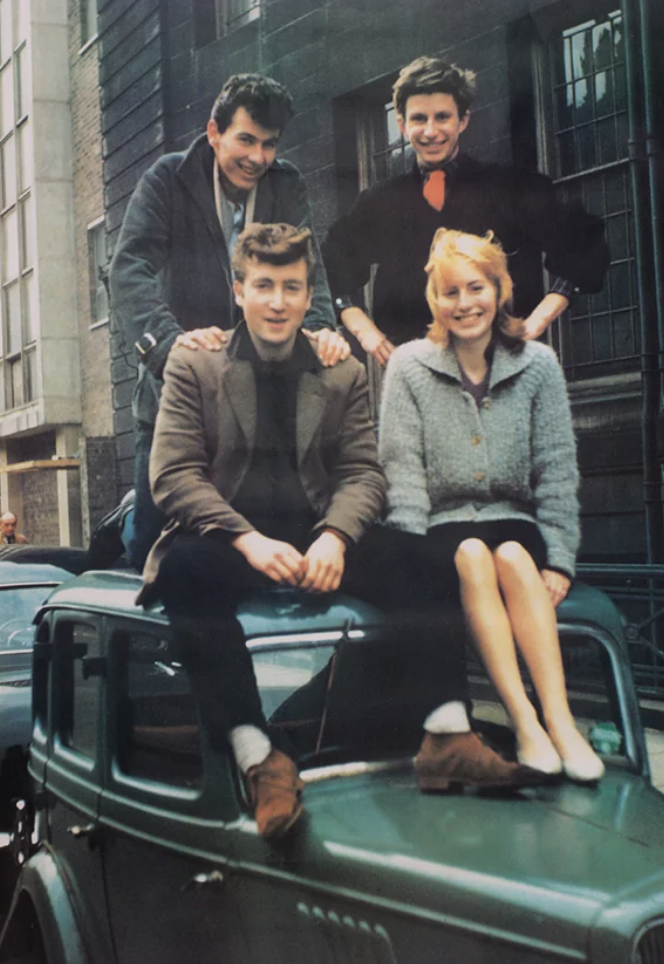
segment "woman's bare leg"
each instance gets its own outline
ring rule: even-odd
[[[491,550],[480,540],[472,538],[460,543],[455,556],[455,564],[459,575],[461,598],[465,616],[481,657],[512,722],[516,735],[519,761],[535,768],[552,773],[560,771],[560,760],[546,733],[539,723],[536,712],[526,693],[517,659],[512,626],[501,594],[496,566]]]
[[[568,703],[555,611],[541,576],[530,554],[518,542],[506,542],[496,549],[493,556],[499,585],[518,647],[523,656],[541,703],[546,729],[569,774],[581,780],[597,779],[603,774],[603,765],[578,731]]]

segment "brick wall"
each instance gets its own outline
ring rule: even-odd
[[[99,0],[99,46],[105,197],[109,252],[113,249],[127,202],[140,176],[149,165],[169,148],[165,102],[166,78],[164,41],[167,5],[156,0]],[[133,425],[130,406],[137,368],[133,346],[125,344],[122,333],[112,328],[111,339],[112,402],[119,488],[123,492],[133,484]],[[189,10],[188,0],[181,0],[180,5]]]
[[[12,488],[16,496],[7,507],[18,515],[18,530],[26,535],[31,544],[40,545],[58,545],[60,541],[59,534],[57,485],[56,471],[38,470],[11,476]],[[46,432],[37,435],[7,441],[7,459],[9,463],[17,463],[35,460],[50,460],[55,453],[55,432]]]
[[[85,46],[81,44],[80,0],[69,0],[68,6],[71,107],[74,161],[75,229],[78,315],[81,355],[83,434],[90,444],[81,443],[80,453],[83,461],[91,454],[92,465],[84,465],[81,475],[84,540],[97,522],[117,501],[117,486],[114,450],[112,443],[113,427],[110,338],[109,324],[91,328],[96,320],[91,303],[96,283],[89,255],[89,226],[104,216],[100,95],[99,87],[98,42],[94,40]],[[97,451],[104,450],[104,465],[101,474]]]

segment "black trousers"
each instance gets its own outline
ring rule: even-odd
[[[230,545],[211,537],[181,536],[161,564],[155,588],[171,621],[178,655],[188,669],[205,728],[213,745],[225,744],[226,735],[232,727],[245,723],[267,729],[250,656],[236,611],[244,593],[255,588],[275,588],[274,582],[251,567],[242,555]],[[389,614],[389,632],[399,634],[405,648],[413,638],[427,639],[431,661],[414,660],[409,670],[408,687],[416,687],[420,679],[430,704],[424,707],[425,714],[447,700],[467,700],[467,680],[464,621],[457,602],[449,600],[450,590],[446,560],[436,561],[435,545],[426,537],[377,526],[368,531],[358,543],[347,550],[341,592],[371,604]]]

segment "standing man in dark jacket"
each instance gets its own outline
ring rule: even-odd
[[[575,291],[596,292],[602,287],[609,260],[602,220],[586,213],[580,205],[563,205],[557,200],[551,180],[538,173],[483,163],[459,152],[459,137],[468,126],[475,87],[474,74],[434,58],[422,57],[403,68],[393,89],[398,125],[417,156],[410,172],[388,179],[361,193],[351,210],[332,225],[322,251],[336,308],[343,323],[358,339],[365,350],[384,366],[395,345],[424,335],[431,318],[425,298],[425,266],[434,232],[442,226],[482,236],[491,230],[509,255],[509,268],[515,287],[515,314],[526,318],[527,337],[536,338],[564,311]],[[377,266],[373,295],[373,321],[355,302],[358,290],[369,281],[372,264]],[[550,279],[549,291],[542,300],[540,293],[542,254]]]
[[[281,84],[257,74],[231,76],[215,101],[205,134],[199,135],[186,152],[164,155],[143,175],[129,203],[111,265],[110,282],[113,306],[128,344],[135,344],[140,358],[139,376],[132,406],[136,423],[135,487],[136,491],[135,538],[131,553],[133,563],[140,569],[165,520],[154,505],[149,492],[148,465],[165,361],[175,342],[191,349],[218,350],[226,340],[222,330],[232,328],[238,319],[233,297],[230,258],[237,235],[250,222],[286,222],[313,229],[313,218],[303,177],[291,163],[276,159],[277,141],[293,112],[291,96]],[[335,328],[334,314],[319,251],[316,246],[318,268],[312,304],[304,325],[311,331]],[[319,352],[325,364],[334,364],[344,349],[344,341],[335,335],[319,338]]]

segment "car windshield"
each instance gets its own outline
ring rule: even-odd
[[[19,649],[31,649],[34,631],[32,621],[37,610],[49,592],[51,585],[45,584],[31,586],[0,586],[0,652]]]
[[[355,641],[343,635],[336,641],[290,639],[287,643],[252,647],[253,662],[265,714],[275,738],[293,754],[302,768],[332,763],[400,757],[416,752],[421,736],[422,723],[430,706],[435,705],[436,681],[413,680],[412,661],[428,659],[412,640],[407,648],[397,640],[385,640],[378,631]],[[617,760],[625,758],[624,723],[615,685],[612,663],[602,645],[592,638],[577,637],[565,639],[563,651],[570,701],[579,728],[600,753]],[[508,753],[514,753],[514,738],[505,712],[479,662],[470,654],[470,685],[475,725],[496,747]]]

